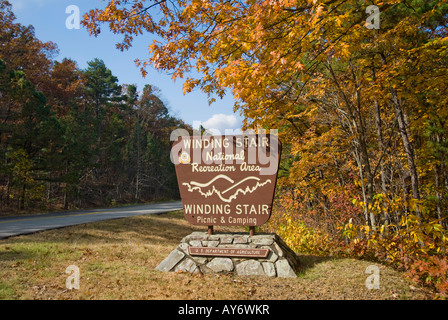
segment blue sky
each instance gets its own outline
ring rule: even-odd
[[[121,35],[115,35],[108,31],[106,26],[102,26],[102,33],[96,38],[89,35],[86,29],[68,29],[65,22],[70,15],[66,13],[66,8],[71,5],[78,6],[82,15],[95,7],[105,6],[102,0],[8,0],[13,6],[13,11],[17,18],[16,22],[26,25],[34,25],[37,38],[43,41],[51,41],[57,44],[60,54],[54,59],[59,61],[65,58],[70,58],[76,61],[81,69],[87,68],[87,62],[96,58],[103,59],[106,65],[119,80],[120,84],[136,84],[141,91],[146,83],[157,86],[161,91],[162,98],[167,104],[172,114],[184,120],[187,124],[201,123],[207,128],[215,127],[223,132],[225,128],[236,129],[242,126],[242,117],[233,112],[234,98],[229,94],[223,99],[216,98],[216,102],[208,106],[207,95],[198,90],[184,95],[182,88],[182,78],[174,82],[169,75],[149,68],[146,78],[142,77],[139,70],[135,65],[134,60],[138,58],[143,59],[148,58],[147,49],[153,38],[152,34],[145,34],[135,38],[133,46],[129,51],[121,52],[115,48],[115,44],[121,40]]]

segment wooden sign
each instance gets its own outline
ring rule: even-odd
[[[270,250],[261,248],[231,248],[209,247],[188,247],[189,254],[192,256],[215,256],[230,257],[253,258],[266,258],[268,255]]]
[[[281,151],[281,145],[276,135],[253,135],[217,136],[182,136],[173,144],[172,156],[175,167],[186,220],[195,225],[217,226],[258,226],[267,222],[270,218]]]

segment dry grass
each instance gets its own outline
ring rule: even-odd
[[[179,244],[181,238],[196,230],[205,230],[190,225],[185,221],[181,211],[157,216],[151,215],[88,224],[0,240],[0,299],[258,299],[431,299],[431,294],[407,281],[400,273],[380,265],[380,290],[368,290],[365,286],[366,275],[365,271],[370,262],[348,259],[319,258],[312,256],[301,256],[304,267],[297,279],[272,279],[252,277],[237,277],[226,275],[193,275],[182,273],[162,273],[153,269]],[[64,284],[68,275],[64,272],[69,265],[77,265],[80,269],[80,290],[68,290]],[[242,231],[228,228],[221,231]]]

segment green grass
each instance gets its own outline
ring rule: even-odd
[[[373,263],[366,261],[299,255],[303,266],[296,279],[289,279],[246,277],[238,277],[226,275],[193,275],[186,273],[165,273],[154,270],[156,266],[177,246],[182,238],[193,231],[206,229],[189,225],[185,220],[181,211],[157,216],[151,215],[93,223],[0,240],[0,299],[202,299],[409,299],[428,299],[432,297],[431,293],[406,280],[401,273],[380,265],[380,290],[369,290],[365,288],[366,267]],[[65,271],[70,264],[80,267],[80,290],[68,290],[64,284],[68,276]],[[221,231],[244,231],[244,229],[229,228]]]

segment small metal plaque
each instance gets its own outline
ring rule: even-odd
[[[206,256],[229,257],[234,257],[255,258],[266,258],[269,253],[269,249],[253,248],[231,248],[209,247],[188,247],[189,254],[193,256]]]

